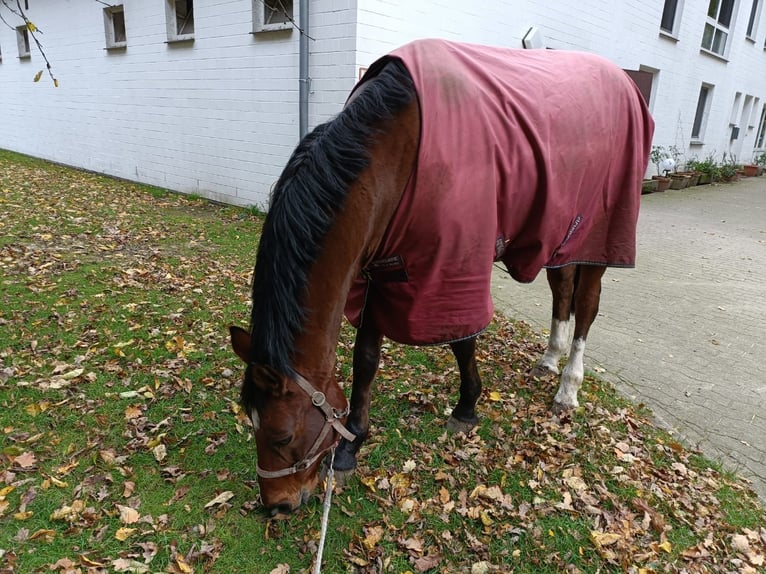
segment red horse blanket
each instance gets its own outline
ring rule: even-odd
[[[516,281],[532,282],[542,268],[579,263],[627,267],[634,266],[636,228],[643,176],[647,166],[654,124],[637,87],[623,71],[599,56],[565,51],[503,49],[426,39],[403,46],[382,59],[400,58],[413,78],[421,111],[421,137],[416,167],[375,260],[353,284],[346,305],[346,317],[358,327],[363,311],[390,339],[409,344],[443,343],[477,334],[488,325],[494,313],[489,289],[493,261],[502,261]]]

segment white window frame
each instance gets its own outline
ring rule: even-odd
[[[280,31],[292,31],[294,26],[293,21],[296,13],[294,0],[252,0],[253,18],[253,32],[258,33]]]
[[[194,32],[195,28],[193,0],[165,0],[166,14],[167,36],[168,42],[180,42],[193,40],[195,36]],[[179,2],[182,6],[191,7],[191,11],[179,12]],[[182,29],[179,29],[179,21],[185,13],[185,17]]]
[[[700,145],[704,143],[704,137],[709,116],[709,112],[711,105],[714,86],[703,82],[700,87],[697,103],[695,110],[695,115],[692,128],[690,145]],[[704,90],[705,92],[705,98],[704,103],[700,101]],[[698,131],[695,135],[695,127],[699,122],[699,127]],[[702,108],[699,107],[702,103]]]
[[[755,145],[755,151],[766,150],[766,104],[764,104],[761,111],[760,119],[758,128],[758,132],[756,136]]]
[[[731,32],[734,26],[734,22],[736,13],[737,0],[710,0],[709,10],[706,19],[701,46],[702,51],[711,55],[725,59],[728,54],[730,44],[729,40]],[[731,11],[728,26],[720,22],[722,8],[730,2],[731,4]],[[722,38],[722,45],[716,46],[718,40],[719,44]],[[710,13],[711,9],[715,12],[713,16]],[[706,45],[708,39],[710,45]]]
[[[124,5],[121,4],[103,8],[105,31],[106,49],[120,49],[127,47],[127,28],[125,20],[125,16]],[[124,39],[121,40],[117,39],[117,35],[115,27],[115,14],[121,14],[123,25]]]
[[[29,31],[28,26],[24,25],[16,27],[16,34],[18,50],[18,57],[21,59],[27,59],[31,58],[31,47],[29,35]]]
[[[760,98],[755,97],[753,101],[751,112],[747,125],[748,129],[755,129],[757,124],[756,123],[758,119],[758,115],[760,107]]]
[[[663,8],[663,11],[660,23],[660,34],[670,37],[677,40],[681,21],[681,14],[683,10],[683,0],[665,0]],[[670,29],[663,26],[663,22],[665,15],[668,11],[672,11],[673,15],[672,24]]]
[[[758,25],[761,15],[762,4],[763,4],[762,0],[752,0],[751,10],[748,16],[748,21],[746,33],[746,38],[754,42],[757,34]]]

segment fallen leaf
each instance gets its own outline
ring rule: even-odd
[[[128,506],[121,505],[117,504],[117,507],[120,513],[120,520],[125,524],[133,524],[139,521],[140,515],[138,511]]]
[[[204,505],[204,508],[209,508],[217,505],[221,505],[231,499],[235,494],[231,491],[224,491]]]
[[[135,528],[122,527],[117,530],[115,534],[115,538],[120,541],[124,541],[135,533],[137,529]]]
[[[33,453],[29,452],[25,452],[20,455],[14,458],[13,462],[21,468],[27,469],[33,467],[37,461],[37,459]]]

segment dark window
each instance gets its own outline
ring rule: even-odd
[[[665,0],[661,23],[661,29],[673,33],[677,7],[677,0]]]
[[[709,92],[709,88],[710,87],[703,85],[700,90],[691,136],[694,139],[700,139],[703,121],[705,113],[707,99]]]
[[[749,17],[746,35],[749,37],[753,36],[758,8],[760,0],[753,0]]]

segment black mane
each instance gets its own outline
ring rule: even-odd
[[[415,91],[410,75],[399,59],[386,59],[377,63],[367,74],[375,76],[366,83],[365,89],[332,120],[317,127],[300,142],[283,171],[272,194],[257,253],[252,290],[251,341],[251,359],[254,364],[267,365],[286,375],[294,375],[291,361],[295,337],[301,330],[305,313],[303,302],[309,269],[316,260],[325,236],[344,202],[348,189],[369,163],[368,143],[381,122],[393,117],[414,99]],[[249,386],[247,378],[242,390],[243,402],[251,404]]]

